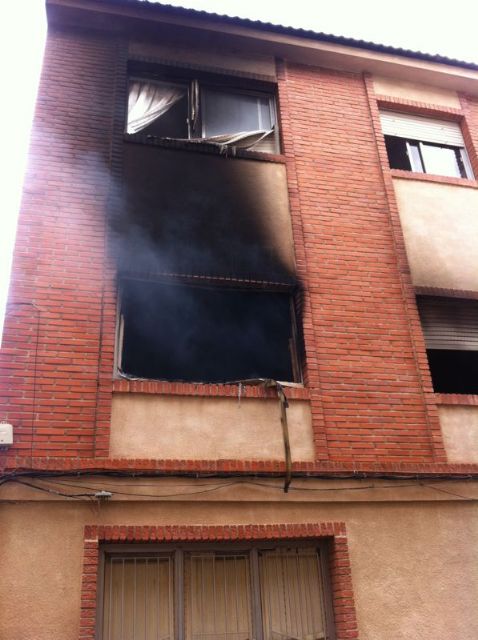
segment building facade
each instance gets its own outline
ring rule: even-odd
[[[478,634],[478,509],[478,67],[468,63],[330,36],[132,0],[47,0],[49,30],[19,222],[0,363],[2,390],[0,633],[1,639],[70,640],[216,640],[475,639]]]

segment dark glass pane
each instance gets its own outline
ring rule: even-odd
[[[125,372],[139,377],[165,379],[173,381],[222,382],[261,377],[293,381],[290,351],[291,327],[290,294],[257,291],[174,285],[128,280],[124,285],[122,312],[124,317],[124,332],[122,365]]]
[[[462,350],[428,349],[427,354],[433,383],[434,391],[440,393],[478,394],[478,351],[466,350]]]
[[[202,92],[202,114],[203,136],[208,137],[217,135],[271,129],[272,125],[269,104],[269,98],[237,93],[230,93],[207,89]]]
[[[412,169],[409,157],[407,151],[407,141],[403,138],[385,135],[385,141],[390,167],[394,169],[399,169],[411,171]]]
[[[188,129],[187,125],[188,111],[188,99],[186,94],[165,113],[154,121],[140,132],[142,134],[147,134],[159,137],[184,138],[188,138]]]

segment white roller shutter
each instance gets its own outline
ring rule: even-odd
[[[417,302],[427,349],[468,350],[478,351],[478,301],[459,299],[423,296],[417,298]]]
[[[426,117],[407,114],[390,111],[383,111],[380,113],[383,133],[386,135],[391,135],[404,138],[453,146],[464,147],[464,142],[459,123],[433,119]]]

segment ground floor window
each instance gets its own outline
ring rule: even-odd
[[[103,578],[101,640],[186,640],[323,640],[332,638],[330,607],[330,590],[327,586],[323,549],[314,547],[281,546],[276,548],[228,549],[187,548],[162,551],[153,553],[146,551],[105,551]]]

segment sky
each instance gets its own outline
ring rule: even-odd
[[[264,0],[170,0],[170,4],[335,34],[459,59],[478,63],[478,39],[477,35],[478,3],[474,0],[462,0],[454,4],[438,0],[400,0],[396,2],[381,0],[294,0],[287,2]],[[46,32],[44,0],[14,0],[0,4],[0,61],[3,89],[0,104],[0,122],[3,126],[0,150],[0,190],[0,336],[3,323],[3,314],[7,293],[13,244],[23,179],[28,153],[28,142],[40,72]]]

